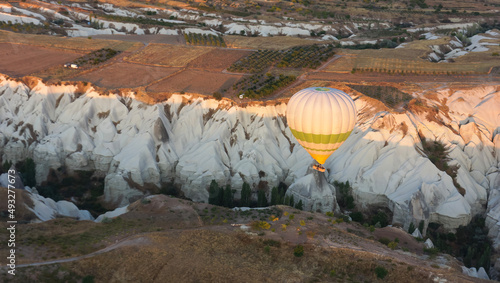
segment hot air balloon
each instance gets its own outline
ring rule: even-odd
[[[321,172],[325,172],[323,165],[327,159],[348,137],[352,131],[356,122],[356,109],[354,101],[345,93],[337,89],[321,87],[311,87],[299,91],[292,96],[287,105],[287,121],[291,131],[299,143],[319,164],[312,167]]]

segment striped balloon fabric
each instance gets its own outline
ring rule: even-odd
[[[354,101],[345,93],[337,89],[320,87],[311,87],[302,90],[293,95],[289,101],[287,107],[287,121],[292,133],[303,148],[320,164],[324,164],[329,156],[346,140],[352,131],[356,122],[356,109]]]

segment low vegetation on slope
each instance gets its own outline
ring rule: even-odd
[[[265,210],[239,211],[160,195],[135,202],[129,208],[129,212],[115,219],[108,219],[100,223],[67,219],[58,219],[41,223],[19,225],[18,236],[20,263],[37,262],[88,254],[109,246],[108,252],[67,263],[21,268],[15,278],[8,278],[3,282],[28,282],[38,277],[46,282],[109,282],[126,278],[138,282],[176,282],[197,281],[260,282],[282,280],[319,281],[420,282],[433,282],[435,268],[418,259],[399,258],[398,245],[387,248],[372,240],[376,233],[357,224],[348,224],[330,214],[310,213],[284,206],[276,206]],[[459,271],[442,269],[440,276],[456,282]],[[232,226],[231,223],[246,223],[247,227]],[[399,244],[405,246],[405,241],[415,241],[411,239],[406,239]]]

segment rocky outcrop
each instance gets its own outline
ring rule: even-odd
[[[89,211],[85,210],[80,210],[74,203],[63,200],[57,202],[50,198],[46,198],[38,194],[37,190],[26,186],[22,188],[16,187],[16,189],[21,189],[23,196],[21,197],[17,197],[18,202],[16,203],[16,207],[24,206],[33,213],[34,217],[29,219],[32,221],[45,221],[60,217],[70,217],[79,220],[93,220],[93,218]],[[0,174],[0,187],[4,187],[7,188],[9,184],[13,184],[9,182],[8,173]],[[17,185],[22,184],[18,182]]]
[[[259,188],[272,188],[282,182],[293,187],[299,197],[299,183],[305,190],[304,198],[316,195],[315,191],[308,193],[307,185],[317,181],[306,172],[314,160],[297,143],[286,124],[284,103],[261,105],[238,106],[228,101],[199,98],[192,95],[173,95],[165,102],[149,105],[136,100],[132,93],[125,95],[101,95],[91,88],[78,96],[74,85],[59,85],[31,84],[32,89],[20,82],[0,77],[0,153],[2,160],[17,161],[32,157],[36,164],[36,177],[38,184],[46,180],[49,169],[84,170],[97,170],[106,175],[105,184],[105,199],[116,206],[123,206],[145,194],[157,193],[162,183],[174,182],[188,198],[207,202],[209,181],[214,180],[220,185],[229,184],[238,192],[245,181],[255,190]],[[487,224],[492,238],[499,236],[500,207],[498,203],[500,151],[499,119],[500,97],[497,86],[486,86],[471,89],[427,91],[425,95],[417,93],[419,104],[410,104],[404,112],[388,112],[369,99],[353,92],[358,112],[358,122],[351,136],[327,161],[325,166],[329,174],[326,180],[331,184],[334,180],[351,183],[358,208],[369,209],[374,206],[389,207],[393,213],[393,222],[402,223],[407,230],[409,223],[434,221],[451,230],[468,223],[474,214],[488,212]],[[465,191],[464,196],[459,192],[450,176],[436,167],[422,150],[421,137],[431,140],[438,139],[449,148],[450,165],[459,165],[456,181]]]
[[[490,279],[487,273],[483,267],[480,267],[478,271],[475,267],[468,268],[464,266],[462,266],[462,273],[471,277],[489,280]]]
[[[338,213],[340,210],[336,198],[336,188],[328,182],[324,173],[315,170],[311,168],[309,168],[306,175],[296,180],[288,189],[286,194],[293,197],[296,204],[301,200],[303,204],[303,209],[307,211],[334,212]]]

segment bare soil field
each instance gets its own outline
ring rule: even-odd
[[[82,54],[60,50],[25,45],[6,43],[0,43],[0,72],[9,75],[9,76],[20,77],[32,74],[32,73],[46,69],[56,65],[63,64],[69,61],[71,61],[83,55]]]
[[[287,49],[295,46],[310,45],[316,43],[325,43],[323,42],[313,40],[287,36],[261,37],[251,37],[232,35],[228,35],[223,37],[228,47],[234,48],[253,49],[271,49],[278,50]]]
[[[210,95],[217,91],[221,91],[230,87],[244,75],[237,75],[217,73],[205,71],[193,70],[185,70],[185,71],[154,84],[147,88],[147,91],[156,92],[180,92],[180,91],[197,93]]]
[[[221,71],[229,67],[235,62],[240,59],[252,53],[251,51],[247,51],[231,49],[213,49],[213,50],[198,57],[190,62],[188,65],[189,68],[203,69],[217,71]]]
[[[137,63],[154,65],[157,66],[180,67],[184,67],[194,59],[213,50],[211,48],[188,46],[171,45],[159,44],[150,44],[144,49],[126,58],[126,61]]]
[[[165,35],[151,34],[149,35],[95,35],[91,38],[101,39],[114,40],[126,41],[147,43],[153,43],[172,44],[185,45],[185,38],[181,35]]]
[[[171,68],[151,66],[129,63],[116,63],[78,77],[74,78],[75,80],[88,81],[98,86],[108,88],[129,88],[143,86],[151,83],[161,78],[169,75],[179,70],[179,68]]]
[[[58,37],[45,35],[23,34],[16,33],[0,30],[0,42],[6,42],[15,43],[61,49],[79,51],[91,51],[106,48],[111,48],[118,51],[124,51],[140,47],[137,42],[130,42],[113,40],[95,39],[91,39],[79,37],[72,38]]]

